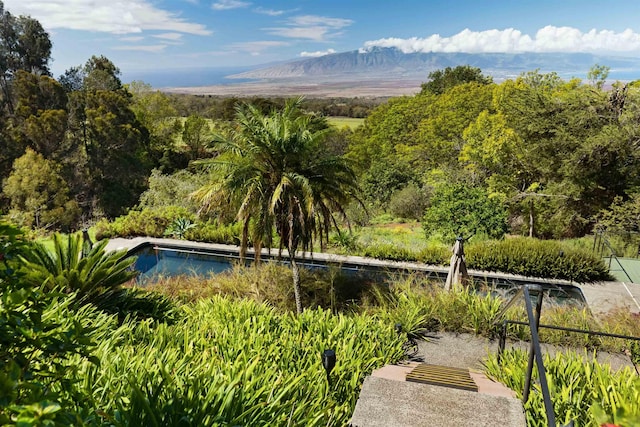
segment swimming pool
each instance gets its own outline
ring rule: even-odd
[[[225,248],[220,245],[214,249],[186,245],[144,243],[130,250],[126,256],[137,256],[134,268],[140,272],[137,280],[140,284],[162,277],[182,275],[205,275],[221,273],[231,268],[240,261],[238,250],[234,247]],[[297,258],[300,266],[309,269],[319,269],[338,268],[343,274],[363,276],[383,281],[400,274],[420,274],[432,279],[444,281],[448,268],[432,266],[417,266],[410,268],[403,264],[364,259],[358,263],[355,256],[348,261],[332,260],[320,253],[312,258]],[[482,294],[488,293],[508,299],[524,284],[534,283],[542,286],[546,301],[552,301],[557,304],[566,304],[586,306],[586,300],[580,288],[569,284],[531,278],[522,278],[506,279],[497,274],[485,273],[481,275],[472,276],[475,291]],[[272,253],[263,253],[261,259],[265,262],[275,262],[287,265],[289,260],[279,258],[276,250]],[[254,262],[253,252],[249,252],[244,261],[245,266]]]

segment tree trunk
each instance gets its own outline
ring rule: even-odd
[[[529,209],[530,207],[529,214],[529,237],[532,237],[531,238],[535,236],[535,214],[534,201],[532,197],[529,202]]]
[[[244,220],[242,231],[240,246],[240,251],[239,255],[241,264],[243,263],[246,256],[246,252],[248,243],[248,238],[249,220],[247,219],[248,220]]]
[[[301,314],[303,310],[301,299],[300,286],[300,275],[299,268],[296,261],[294,256],[290,252],[289,256],[292,270],[294,293],[295,301],[297,313]]]

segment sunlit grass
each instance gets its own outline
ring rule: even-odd
[[[364,118],[358,118],[344,117],[332,116],[327,118],[330,125],[334,126],[340,129],[347,127],[353,130],[360,126],[364,122]]]

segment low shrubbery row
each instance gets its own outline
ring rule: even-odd
[[[613,280],[604,261],[589,251],[565,246],[558,242],[519,237],[500,240],[489,240],[467,244],[465,248],[467,267],[471,269],[553,279],[563,279],[582,283]],[[400,261],[413,261],[436,265],[449,265],[452,250],[442,245],[429,246],[418,251],[414,251],[390,244],[381,243],[359,249],[359,254],[363,256]]]

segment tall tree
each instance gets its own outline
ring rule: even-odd
[[[333,213],[344,213],[344,208],[357,189],[355,175],[345,160],[327,153],[322,146],[325,130],[311,130],[311,118],[300,110],[302,98],[288,100],[283,110],[265,114],[254,106],[244,106],[237,109],[237,130],[228,138],[218,135],[214,141],[221,154],[216,158],[199,161],[212,170],[212,181],[193,194],[207,209],[221,203],[239,203],[237,218],[243,223],[241,250],[243,257],[250,237],[258,257],[262,246],[271,246],[271,239],[274,229],[280,239],[280,249],[286,246],[293,273],[293,285],[297,312],[302,312],[299,269],[295,257],[297,249],[311,250],[315,237],[326,241],[330,228],[338,226]]]
[[[19,223],[27,227],[50,228],[62,227],[67,228],[73,224],[79,214],[79,209],[75,201],[70,200],[68,186],[60,175],[58,165],[46,159],[40,154],[28,148],[26,153],[15,161],[12,172],[3,184],[3,195],[9,199],[11,204],[10,214]]]
[[[48,34],[37,20],[27,16],[16,17],[4,9],[4,3],[0,0],[0,85],[2,89],[3,104],[8,107],[10,113],[14,112],[11,97],[11,83],[16,72],[22,70],[46,75],[50,74],[48,66],[50,59],[52,45]]]
[[[441,95],[449,89],[455,86],[466,83],[491,84],[493,81],[491,77],[483,75],[481,69],[467,65],[457,66],[455,68],[447,67],[443,70],[437,70],[432,72],[428,75],[429,81],[421,85],[422,89],[422,93],[429,93],[437,95]]]
[[[211,137],[211,130],[208,121],[204,118],[197,115],[190,115],[183,124],[182,141],[186,146],[190,159],[193,160],[204,157],[206,152],[207,145],[210,141]]]

